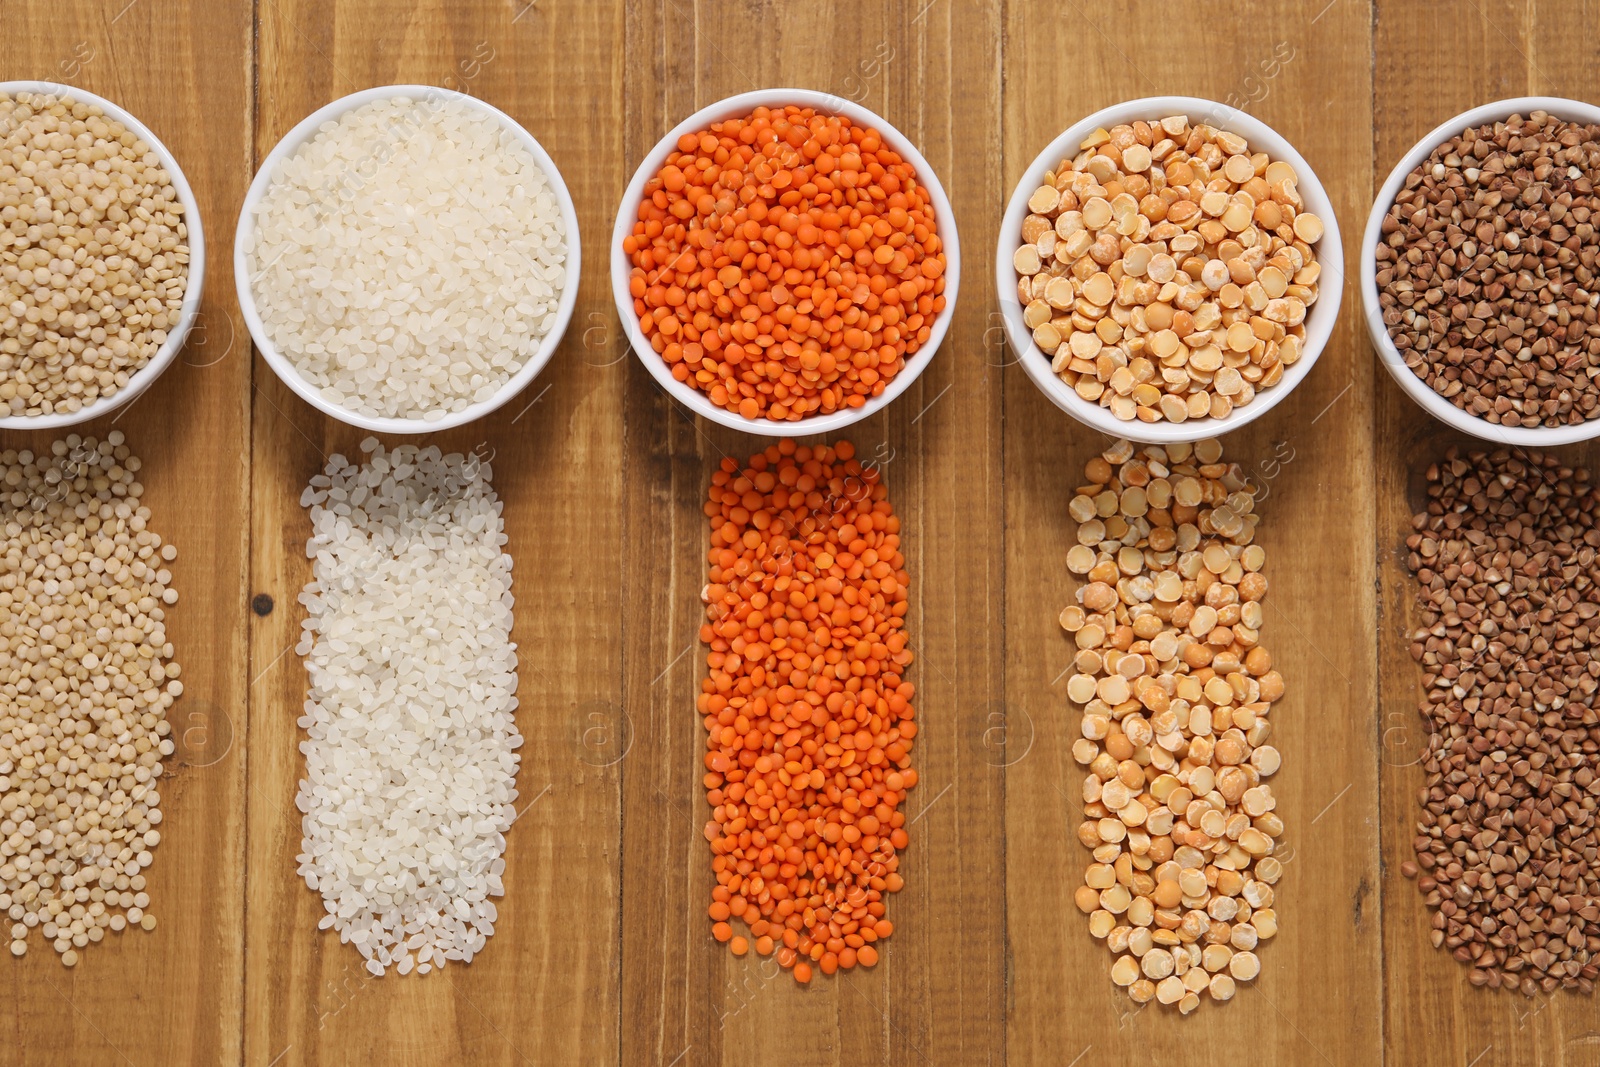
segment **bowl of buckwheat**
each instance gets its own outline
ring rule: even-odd
[[[1367,327],[1384,368],[1408,396],[1437,419],[1467,434],[1508,445],[1548,447],[1600,437],[1600,240],[1595,229],[1600,223],[1600,107],[1552,97],[1525,97],[1487,104],[1451,118],[1419,141],[1396,165],[1376,198],[1363,236],[1360,281]]]

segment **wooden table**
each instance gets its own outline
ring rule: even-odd
[[[115,422],[142,457],[157,529],[181,548],[171,629],[188,689],[175,711],[181,753],[163,790],[166,837],[150,875],[157,931],[113,936],[67,972],[44,945],[0,966],[0,1065],[485,1064],[1172,1063],[1578,1066],[1600,1062],[1594,1002],[1566,994],[1532,1000],[1469,988],[1464,970],[1425,942],[1429,922],[1417,890],[1401,877],[1420,779],[1416,675],[1405,649],[1410,597],[1398,550],[1424,465],[1453,441],[1396,390],[1374,361],[1348,281],[1339,330],[1306,384],[1227,446],[1263,478],[1272,605],[1264,635],[1290,685],[1277,728],[1285,768],[1275,780],[1291,863],[1279,893],[1283,932],[1263,953],[1264,975],[1229,1005],[1188,1017],[1134,1006],[1108,983],[1109,958],[1070,903],[1087,854],[1075,839],[1080,771],[1068,754],[1077,719],[1064,694],[1068,646],[1054,619],[1074,590],[1064,559],[1069,490],[1100,441],[1047,403],[1002,346],[990,259],[1010,183],[1055,134],[1094,109],[1138,95],[1187,94],[1237,101],[1294,141],[1331,190],[1352,262],[1375,187],[1406,148],[1438,122],[1476,103],[1530,93],[1596,98],[1597,0],[1260,0],[1244,5],[959,0],[775,2],[711,0],[6,0],[0,7],[0,78],[56,79],[113,98],[143,118],[178,155],[199,197],[211,250],[202,321],[180,362]],[[516,116],[554,156],[577,201],[587,255],[578,311],[557,359],[522,397],[488,420],[436,438],[446,448],[491,450],[516,565],[524,812],[509,836],[507,886],[496,934],[477,962],[424,979],[368,979],[354,950],[315,928],[321,904],[296,875],[300,610],[294,599],[309,573],[299,491],[331,452],[353,450],[361,435],[316,415],[254,358],[232,293],[232,227],[256,163],[295,122],[333,97],[393,81],[462,87]],[[863,452],[878,451],[907,532],[921,722],[906,889],[890,905],[897,930],[879,967],[798,986],[753,955],[739,961],[709,939],[697,692],[706,481],[723,455],[748,456],[757,440],[688,419],[630,357],[609,298],[606,239],[625,180],[655,139],[692,110],[733,92],[784,84],[825,89],[877,109],[919,143],[953,199],[967,261],[950,339],[904,398],[850,434]],[[1570,448],[1563,457],[1593,466],[1600,451]]]

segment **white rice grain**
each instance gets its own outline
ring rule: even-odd
[[[311,889],[320,892],[327,913],[319,923],[359,949],[371,972],[429,973],[450,961],[468,962],[485,944],[498,914],[491,898],[503,895],[505,832],[514,820],[520,736],[516,726],[516,647],[509,638],[512,624],[511,560],[488,465],[470,457],[407,445],[388,453],[370,437],[361,447],[369,459],[359,468],[336,454],[301,497],[311,511],[313,578],[299,598],[308,613],[297,652],[305,658],[311,684],[302,719],[306,771],[296,796],[304,833],[298,871]]]

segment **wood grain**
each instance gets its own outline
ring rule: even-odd
[[[1065,568],[1060,532],[1074,528],[1065,508],[1087,460],[1107,443],[1060,416],[1016,366],[1006,367],[1006,490],[1008,577],[1006,712],[1009,723],[1032,730],[1034,745],[1007,770],[1007,925],[1012,963],[1007,1051],[1014,1062],[1130,1062],[1146,1056],[1198,1063],[1198,1051],[1247,1046],[1254,1061],[1282,1064],[1372,1064],[1380,1057],[1380,975],[1372,615],[1370,394],[1374,369],[1354,308],[1359,300],[1351,271],[1339,326],[1309,378],[1279,406],[1226,440],[1227,455],[1243,463],[1256,479],[1271,591],[1262,639],[1288,683],[1288,695],[1273,713],[1284,769],[1273,781],[1285,830],[1286,874],[1277,887],[1282,933],[1261,951],[1262,976],[1222,1009],[1207,1003],[1188,1020],[1154,1004],[1142,1010],[1109,984],[1110,954],[1091,938],[1070,897],[1091,857],[1077,840],[1083,773],[1069,755],[1078,713],[1065,698],[1065,674],[1073,649],[1055,618],[1078,584]],[[1346,0],[1323,11],[1297,3],[1257,3],[1249,20],[1212,21],[1179,13],[1183,34],[1141,34],[1149,12],[1074,4],[1009,8],[1004,154],[1007,183],[1013,183],[1043,146],[1085,114],[1121,100],[1160,93],[1236,100],[1295,144],[1326,185],[1343,226],[1346,256],[1354,255],[1369,194],[1367,101],[1370,10]],[[1062,63],[1075,44],[1089,53],[1086,62]]]
[[[326,419],[295,398],[261,362],[255,367],[254,451],[262,460],[253,483],[252,591],[270,593],[279,607],[252,623],[250,862],[245,1063],[280,1065],[605,1062],[617,1057],[618,803],[612,732],[621,729],[621,661],[614,635],[620,610],[620,366],[604,366],[605,262],[590,253],[572,329],[549,367],[525,394],[487,419],[428,441],[490,457],[514,559],[515,639],[519,646],[520,816],[508,835],[506,885],[494,938],[473,965],[420,981],[372,980],[354,949],[315,929],[322,904],[295,873],[301,826],[292,802],[303,767],[295,718],[305,695],[306,675],[292,651],[304,613],[294,601],[310,574],[303,547],[310,528],[297,498],[328,453],[352,455],[363,435]],[[420,82],[458,88],[492,101],[527,127],[551,154],[574,195],[587,245],[608,229],[620,156],[617,82],[620,3],[338,3],[261,0],[257,158],[306,114],[337,97],[374,85]]]
[[[167,625],[187,690],[170,715],[180,752],[166,762],[161,786],[164,839],[147,876],[157,931],[109,936],[69,972],[36,934],[25,957],[0,968],[0,1063],[214,1064],[238,1062],[240,1056],[244,911],[245,649],[242,621],[249,511],[250,452],[247,431],[248,340],[236,317],[228,255],[236,208],[251,171],[249,132],[251,40],[249,8],[201,3],[57,3],[21,0],[0,10],[0,79],[36,79],[78,87],[112,100],[140,118],[176,156],[198,200],[210,255],[200,321],[177,361],[146,393],[118,412],[81,427],[98,438],[118,428],[145,464],[141,473],[154,529],[180,550],[172,573],[181,598]],[[0,433],[0,447],[44,449],[62,433]]]
[[[626,93],[629,170],[678,120],[719,98],[769,85],[829,91],[880,112],[919,145],[954,200],[965,261],[962,302],[946,344],[897,405],[846,432],[862,456],[878,458],[905,531],[920,724],[915,759],[922,782],[907,800],[914,838],[902,869],[908,884],[889,904],[896,931],[879,966],[799,988],[787,973],[752,956],[739,961],[706,937],[712,873],[702,830],[709,813],[699,781],[705,734],[693,706],[706,661],[697,640],[709,540],[702,507],[711,471],[725,454],[744,461],[766,441],[690,421],[641,371],[631,375],[626,411],[627,604],[642,607],[625,619],[628,707],[637,708],[635,753],[623,764],[623,1017],[623,1063],[832,1064],[862,1057],[891,1063],[989,1063],[1002,1055],[1001,776],[981,760],[984,715],[1000,684],[1001,554],[965,546],[1001,544],[998,381],[981,363],[958,356],[982,344],[987,269],[1001,195],[989,128],[965,118],[998,110],[996,9],[971,4],[891,5],[715,5],[696,13],[668,0],[660,9],[630,7]]]
[[[1255,986],[1186,1020],[1126,1001],[1069,897],[1089,856],[1076,841],[1081,773],[1068,754],[1077,719],[1064,694],[1068,650],[1055,619],[1076,584],[1064,566],[1065,502],[1101,440],[1047,404],[1000,341],[992,273],[998,221],[1012,184],[1043,145],[1086,113],[1129,97],[1176,93],[1235,99],[1298,145],[1335,199],[1351,276],[1370,200],[1395,159],[1442,118],[1489,99],[1535,92],[1595,99],[1600,0],[1256,0],[1219,18],[1213,5],[962,0],[743,0],[6,0],[0,7],[0,78],[60,79],[124,103],[174,148],[201,200],[211,254],[203,319],[182,360],[116,423],[143,458],[156,527],[181,548],[171,629],[189,688],[175,713],[186,744],[164,792],[168,835],[150,875],[159,929],[98,945],[69,973],[43,948],[0,966],[0,1064],[656,1064],[1208,1063],[1238,1047],[1263,1064],[1589,1065],[1597,1062],[1592,1000],[1565,994],[1535,1000],[1471,989],[1460,966],[1427,945],[1427,910],[1398,872],[1414,825],[1417,678],[1404,644],[1412,596],[1397,550],[1426,465],[1454,439],[1410,405],[1375,362],[1348,279],[1339,330],[1304,386],[1226,446],[1259,479],[1271,592],[1265,638],[1290,686],[1276,729],[1285,764],[1276,782],[1292,860],[1278,899],[1284,926]],[[557,161],[578,205],[586,263],[577,314],[557,357],[521,399],[483,422],[430,439],[492,457],[516,568],[523,813],[508,837],[508,878],[496,935],[474,965],[424,979],[368,979],[354,950],[315,928],[321,904],[296,875],[303,670],[295,654],[308,527],[298,494],[330,454],[362,439],[303,405],[250,353],[230,278],[233,221],[258,160],[305,114],[358,88],[403,81],[462,87],[527,125]],[[609,297],[607,238],[626,179],[655,140],[693,110],[738,91],[786,85],[825,90],[877,110],[917,142],[950,194],[963,242],[962,292],[949,340],[896,405],[844,435],[880,464],[906,531],[920,733],[905,888],[889,905],[897,929],[878,968],[797,986],[768,962],[735,958],[710,939],[698,692],[707,480],[724,455],[745,459],[765,440],[696,422],[656,387],[628,350]],[[1563,458],[1595,468],[1600,448],[1563,449]],[[6,435],[0,447],[41,446],[51,435]]]
[[[1380,370],[1377,395],[1377,552],[1381,580],[1379,624],[1382,713],[1382,776],[1386,983],[1392,993],[1385,1007],[1386,1062],[1403,1066],[1454,1062],[1482,1067],[1517,1067],[1532,1063],[1561,1067],[1588,1067],[1600,1061],[1600,1034],[1592,998],[1565,992],[1535,997],[1470,987],[1466,968],[1428,942],[1431,915],[1415,885],[1401,876],[1398,864],[1412,857],[1425,730],[1416,709],[1421,690],[1418,670],[1408,654],[1409,635],[1415,627],[1414,583],[1406,571],[1403,540],[1412,514],[1422,506],[1425,469],[1452,445],[1485,448],[1429,419]],[[1374,43],[1376,147],[1374,194],[1402,155],[1437,125],[1477,104],[1524,95],[1554,95],[1594,101],[1600,82],[1594,62],[1597,4],[1474,0],[1460,5],[1432,2],[1380,7]],[[1553,450],[1564,462],[1597,470],[1600,448],[1590,444]]]

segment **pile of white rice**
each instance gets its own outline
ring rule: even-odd
[[[558,200],[543,168],[501,120],[449,96],[376,100],[323,125],[317,134],[277,166],[244,244],[251,291],[268,337],[277,349],[329,402],[361,415],[435,421],[490,397],[539,350],[541,339],[553,328],[565,278],[567,234]]]
[[[505,832],[514,821],[520,736],[515,724],[516,656],[512,640],[511,562],[489,467],[472,457],[407,446],[388,452],[371,438],[360,446],[370,459],[360,468],[336,454],[301,497],[314,526],[306,551],[314,561],[313,579],[298,599],[309,611],[297,652],[305,658],[311,683],[304,714],[306,774],[297,794],[303,833],[299,872],[324,901],[323,929],[333,927],[366,958],[369,972],[426,973],[450,960],[468,962],[492,934],[497,912],[491,897],[503,895]]]

